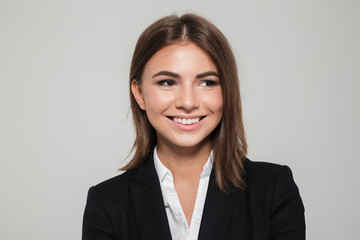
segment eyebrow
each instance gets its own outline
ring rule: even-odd
[[[209,76],[214,76],[219,77],[217,73],[212,71],[207,71],[209,72],[205,72],[197,75],[196,76],[197,79],[202,78]]]
[[[152,78],[154,78],[158,76],[168,76],[179,79],[180,77],[180,75],[172,72],[166,71],[161,71],[157,73],[152,76]]]
[[[158,76],[167,76],[175,78],[180,79],[180,75],[179,74],[167,71],[160,71],[152,76],[152,78],[154,78]],[[205,77],[210,76],[214,76],[219,77],[217,73],[212,71],[208,71],[208,72],[201,73],[196,75],[196,79],[204,78]]]

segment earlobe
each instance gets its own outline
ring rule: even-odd
[[[142,110],[146,110],[145,104],[143,98],[141,87],[135,79],[133,79],[131,83],[131,90],[133,95],[137,102],[139,106]]]

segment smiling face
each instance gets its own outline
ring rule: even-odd
[[[165,47],[152,56],[146,65],[143,72],[141,85],[138,85],[137,81],[133,80],[131,87],[134,96],[142,110],[146,111],[147,116],[151,124],[156,129],[158,147],[165,146],[170,148],[179,147],[198,147],[206,145],[208,148],[211,144],[209,136],[217,126],[221,120],[223,112],[223,102],[221,86],[216,67],[208,55],[200,48],[193,43],[183,42]]]

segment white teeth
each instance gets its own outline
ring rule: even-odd
[[[200,118],[197,118],[187,119],[174,117],[173,120],[174,121],[178,123],[185,124],[183,125],[188,125],[196,123],[200,121]]]

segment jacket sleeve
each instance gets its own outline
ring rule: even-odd
[[[278,172],[273,190],[273,197],[271,205],[270,216],[270,240],[305,240],[305,226],[304,207],[300,196],[299,191],[293,179],[292,173],[289,167],[283,165]]]
[[[96,191],[96,187],[91,187],[88,193],[87,201],[84,213],[83,219],[82,240],[115,240],[115,236],[114,229],[112,225],[109,217],[106,212]]]

